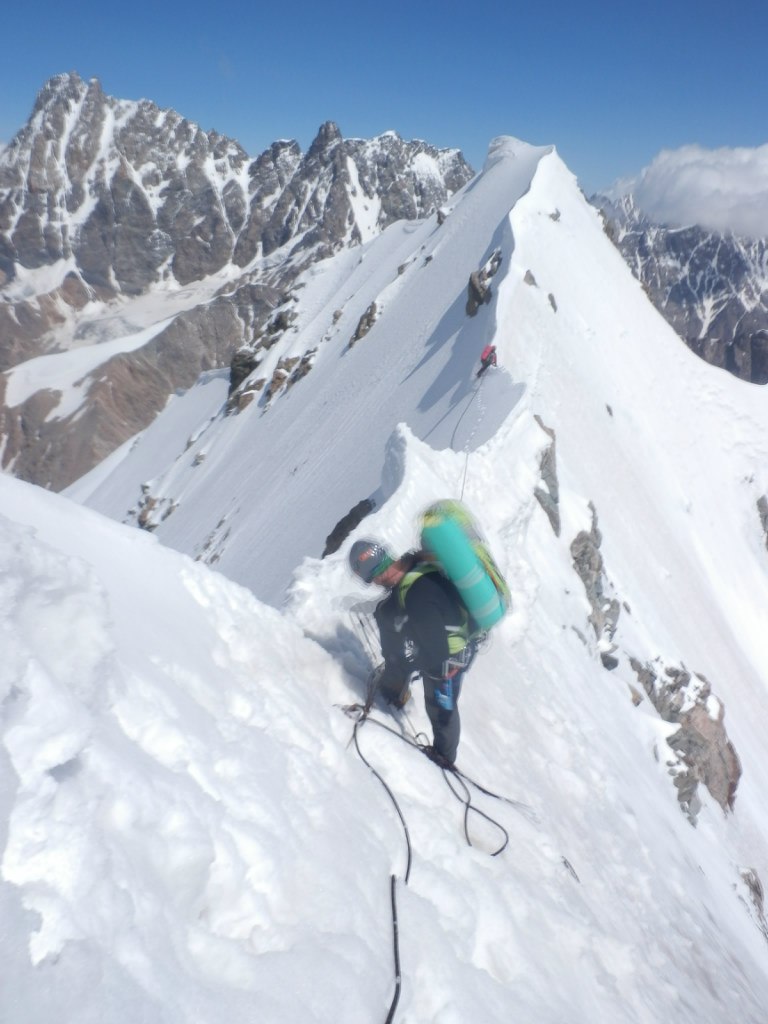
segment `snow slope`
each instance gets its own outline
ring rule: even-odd
[[[434,217],[418,224],[402,221],[362,248],[346,251],[311,272],[297,308],[296,354],[320,346],[312,372],[267,411],[256,402],[237,417],[224,417],[185,450],[186,438],[179,438],[179,456],[171,467],[157,463],[154,478],[141,477],[130,462],[87,498],[88,505],[120,519],[135,502],[143,483],[149,482],[152,495],[176,508],[157,530],[163,542],[198,556],[214,546],[221,571],[250,587],[259,597],[279,604],[293,569],[305,553],[319,555],[332,528],[359,500],[380,490],[385,443],[397,424],[404,421],[433,447],[475,447],[491,436],[523,389],[503,374],[489,379],[482,395],[476,396],[474,372],[486,333],[493,330],[493,305],[472,321],[464,313],[468,275],[504,240],[512,244],[504,215],[527,188],[540,159],[552,151],[500,142],[483,175],[465,188],[442,228]],[[370,333],[350,349],[348,343],[360,317],[374,300],[383,312]],[[294,509],[294,530],[288,536],[271,513],[276,504]],[[77,484],[67,492],[81,501],[90,486]],[[270,375],[269,363],[256,373]],[[167,420],[160,430],[175,431]],[[334,310],[344,310],[334,325]]]
[[[745,882],[750,870],[768,879],[765,731],[768,678],[763,609],[768,605],[768,560],[755,503],[764,492],[768,417],[762,392],[698,361],[654,312],[554,151],[497,139],[483,173],[458,196],[446,224],[397,225],[359,252],[316,271],[300,298],[296,350],[322,341],[312,373],[266,410],[255,403],[238,416],[222,415],[221,380],[213,377],[174,402],[147,432],[70,492],[121,519],[144,483],[162,500],[179,503],[151,537],[9,478],[0,478],[3,649],[1,822],[7,823],[0,895],[9,981],[0,995],[0,1018],[159,1022],[384,1020],[394,994],[390,876],[395,875],[403,986],[395,1020],[443,1024],[465,1021],[763,1023],[768,1002],[768,927]],[[397,798],[413,852],[407,879],[404,826],[385,790],[350,745],[353,722],[337,707],[358,701],[372,656],[364,626],[373,593],[351,578],[344,557],[352,538],[373,534],[402,549],[414,543],[417,514],[435,497],[460,496],[475,510],[513,589],[513,611],[495,631],[464,686],[459,768],[490,791],[530,805],[534,814],[471,788],[472,804],[495,821],[465,813],[437,768],[394,733],[369,722],[358,731],[360,750]],[[631,694],[640,688],[629,659],[706,674],[743,767],[733,812],[726,815],[704,790],[695,828],[680,810],[671,776],[670,725]],[[594,520],[598,520],[606,585],[620,603],[613,672],[605,670],[569,545]],[[467,276],[498,247],[504,255],[491,302],[471,320],[464,313]],[[379,506],[335,556],[317,558],[330,527],[360,498],[376,493]],[[534,495],[551,434],[555,433],[561,529],[557,536]],[[427,729],[419,693],[401,721],[372,717],[412,736]],[[384,309],[370,333],[349,350],[350,331],[375,297]],[[475,379],[478,352],[492,337],[503,368]],[[194,555],[215,552],[222,576],[157,541]]]

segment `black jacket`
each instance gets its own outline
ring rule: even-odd
[[[404,606],[400,602],[399,585],[378,605],[375,612],[388,679],[406,679],[413,672],[439,679],[443,674],[443,664],[449,657],[448,634],[459,632],[467,616],[453,584],[439,572],[432,571],[424,574],[414,581],[406,591]]]

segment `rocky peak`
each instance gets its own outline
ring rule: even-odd
[[[291,242],[292,251],[325,242],[327,248],[361,241],[348,200],[352,190],[347,161],[352,158],[366,196],[381,198],[380,229],[397,218],[426,215],[472,176],[459,152],[433,150],[424,143],[405,143],[391,132],[370,144],[344,141],[335,122],[325,121],[304,157],[295,141],[278,141],[253,161],[234,140],[203,129],[171,110],[163,110],[149,101],[121,101],[105,95],[95,78],[86,84],[75,72],[50,79],[39,95],[31,119],[0,157],[0,269],[9,283],[20,268],[33,269],[71,259],[85,285],[105,293],[140,294],[164,279],[186,285],[222,269],[229,261],[240,267]]]
[[[47,81],[37,95],[32,113],[32,118],[48,109],[67,102],[79,102],[82,98],[86,86],[82,79],[76,71],[55,75]],[[97,79],[92,79],[90,84],[101,90]]]
[[[86,403],[89,413],[54,422],[56,402],[28,399],[28,405],[0,410],[0,437],[5,469],[12,464],[18,476],[59,489],[90,468],[128,436],[147,425],[177,387],[187,387],[201,371],[228,365],[237,350],[258,344],[282,294],[287,294],[301,270],[343,247],[360,244],[398,219],[430,216],[473,174],[458,150],[437,150],[420,141],[405,142],[393,132],[372,140],[344,140],[336,123],[325,121],[305,155],[295,141],[279,140],[253,160],[237,142],[146,100],[119,100],[105,94],[96,78],[85,83],[75,72],[54,77],[40,91],[29,121],[0,156],[0,371],[44,352],[70,347],[90,326],[80,320],[97,305],[144,295],[159,287],[171,292],[222,273],[227,282],[226,295],[196,301],[146,347],[120,360],[119,388],[136,390],[130,418],[121,414],[117,431],[114,411],[97,393],[96,381],[119,371],[95,372]],[[140,372],[125,366],[141,362]]]
[[[438,150],[422,140],[405,141],[393,130],[369,140],[351,140],[348,144],[358,169],[359,182],[366,196],[381,196],[381,221],[386,224],[398,219],[411,219],[428,215],[438,209],[442,203],[441,195],[451,194],[466,184],[469,179],[467,166],[460,151],[455,149]]]
[[[239,180],[249,160],[237,142],[202,130],[172,111],[163,111],[150,101],[121,101],[105,96],[97,79],[85,84],[75,73],[54,77],[40,93],[32,117],[0,159],[0,259],[8,281],[14,279],[16,268],[36,268],[72,258],[85,284],[97,288],[137,295],[159,280],[161,266],[179,246],[186,251],[173,271],[182,284],[219,269],[231,253],[214,231],[192,229],[207,202],[209,215],[223,220],[223,234],[230,242],[229,221],[234,211],[218,199],[232,182],[242,192]]]
[[[66,174],[77,173],[78,161],[72,158],[81,149],[85,135],[94,135],[94,129],[102,127],[107,100],[98,81],[94,79],[87,84],[75,72],[53,77],[38,94],[30,119],[8,146],[0,162],[0,188],[25,187],[36,194],[60,187],[66,180]]]
[[[331,121],[326,121],[320,128],[308,151],[307,156],[308,160],[319,158],[322,154],[326,154],[342,141],[341,133],[337,125]]]

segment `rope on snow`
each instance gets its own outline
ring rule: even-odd
[[[479,393],[484,378],[482,376],[473,389],[471,398],[462,412],[457,422],[452,435],[450,447],[454,450],[454,443],[458,429],[464,416]],[[469,451],[465,446],[465,461],[463,477],[459,500],[463,499],[468,467]]]
[[[401,822],[406,844],[406,866],[403,884],[408,885],[413,859],[413,852],[409,829],[403,812],[391,788],[381,774],[363,754],[359,741],[359,729],[367,721],[391,733],[405,743],[426,754],[427,744],[420,739],[418,734],[406,734],[402,729],[398,731],[370,714],[375,694],[375,686],[370,686],[364,705],[354,704],[341,708],[348,714],[357,713],[351,740],[361,760],[380,783],[389,797]],[[533,816],[532,820],[537,820],[535,814],[528,805],[494,794],[465,776],[457,768],[441,768],[447,784],[453,795],[464,805],[464,834],[469,847],[473,846],[469,829],[469,812],[473,811],[500,831],[503,836],[503,843],[490,855],[498,856],[509,844],[509,833],[499,822],[472,804],[469,786],[475,786],[479,791],[508,803],[522,813]],[[402,977],[399,946],[399,929],[396,892],[397,877],[394,873],[390,877],[390,893],[392,924],[395,989],[385,1024],[392,1024],[401,993]],[[455,778],[459,789],[458,793],[451,781],[451,777]]]

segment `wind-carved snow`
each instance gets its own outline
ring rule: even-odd
[[[495,168],[457,196],[453,213],[440,228],[436,216],[422,222],[400,222],[364,247],[334,258],[352,269],[342,287],[327,294],[328,318],[303,319],[303,288],[296,291],[297,334],[290,336],[291,351],[302,353],[317,347],[317,357],[309,378],[319,405],[294,400],[302,381],[264,415],[255,404],[241,414],[247,421],[222,420],[223,436],[259,431],[259,478],[263,496],[282,494],[281,501],[307,508],[299,531],[258,553],[252,545],[235,552],[236,537],[271,535],[272,525],[253,518],[259,514],[244,492],[254,474],[252,448],[241,448],[229,463],[206,461],[185,475],[173,470],[173,488],[160,480],[153,496],[173,503],[175,511],[157,527],[170,545],[176,532],[194,540],[190,553],[199,554],[222,516],[218,501],[234,511],[229,546],[220,556],[220,568],[256,588],[259,596],[278,602],[292,569],[304,554],[321,552],[330,529],[350,508],[379,489],[384,448],[392,431],[402,420],[435,448],[475,449],[489,439],[523,392],[525,384],[502,371],[480,382],[474,375],[487,334],[495,329],[493,304],[484,308],[486,316],[469,319],[463,315],[469,273],[484,263],[503,237],[508,261],[513,244],[503,215],[528,186],[536,163],[551,150],[528,147],[519,152],[511,175]],[[90,500],[94,506],[122,518],[138,499],[142,483],[126,465],[119,506],[99,503],[98,490]],[[349,341],[361,315],[384,295],[387,304],[371,331],[350,350]],[[257,372],[268,377],[280,356],[270,352]],[[372,419],[377,393],[388,396],[381,411]],[[361,458],[359,440],[363,436],[373,456]],[[285,452],[305,449],[303,459],[286,460]],[[344,317],[334,332],[332,314],[338,308]],[[308,486],[314,497],[311,511],[303,497]],[[328,284],[337,282],[336,271],[329,271]],[[185,455],[192,470],[193,448]],[[308,288],[310,302],[316,304],[315,292]],[[337,405],[344,419],[340,425],[335,412]]]

